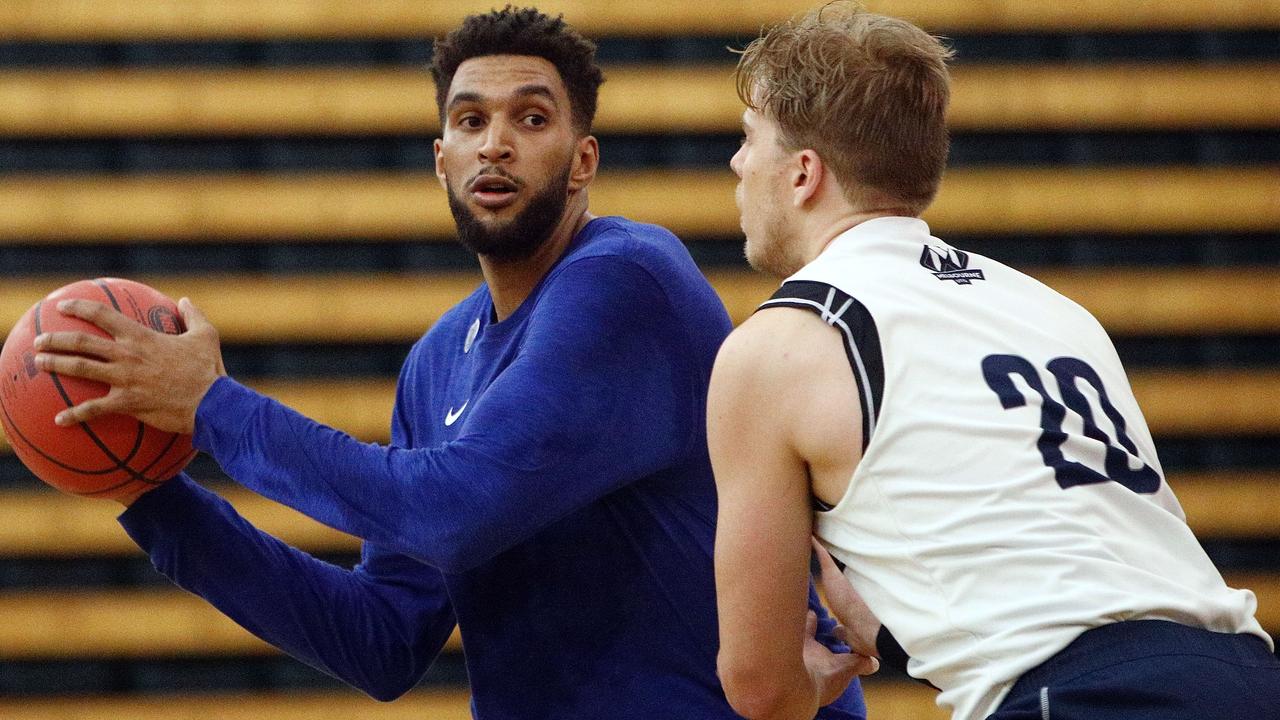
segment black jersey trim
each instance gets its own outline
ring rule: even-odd
[[[840,330],[862,405],[862,449],[864,453],[875,432],[883,395],[884,377],[883,360],[879,336],[874,319],[865,306],[853,297],[826,283],[814,281],[788,281],[758,308],[789,307],[807,309],[816,313],[829,325]]]

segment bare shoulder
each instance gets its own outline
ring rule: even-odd
[[[730,372],[760,382],[766,382],[775,379],[784,382],[789,378],[829,362],[833,355],[838,362],[843,359],[841,342],[837,331],[825,323],[811,311],[796,308],[778,307],[757,312],[731,333],[722,346],[716,362],[717,371]]]
[[[795,307],[773,307],[751,316],[728,336],[717,358],[717,363],[754,369],[761,374],[782,364],[791,369],[811,363],[820,352],[819,346],[840,349],[840,333],[808,310],[802,310]]]
[[[776,426],[798,427],[813,420],[814,413],[831,402],[832,384],[842,385],[847,381],[852,387],[852,378],[839,331],[823,322],[816,314],[804,309],[777,307],[756,313],[732,333],[722,346],[713,371],[710,393],[711,408],[749,410]],[[837,393],[843,401],[847,393]]]
[[[807,309],[776,307],[756,313],[728,337],[717,359],[709,394],[709,418],[713,445],[749,437],[747,448],[738,447],[735,452],[758,452],[760,443],[777,443],[806,465],[814,494],[833,506],[839,500],[861,456],[862,417],[858,392],[840,332]]]

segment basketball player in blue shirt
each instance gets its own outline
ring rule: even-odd
[[[217,497],[182,476],[134,499],[120,521],[161,571],[265,640],[380,699],[393,699],[416,684],[457,625],[462,634],[475,717],[575,719],[734,718],[715,673],[716,622],[711,554],[716,503],[704,436],[705,390],[716,350],[730,328],[728,315],[678,239],[659,227],[588,213],[588,188],[596,173],[600,150],[590,132],[601,77],[592,45],[564,24],[528,8],[472,16],[436,45],[433,67],[443,131],[435,145],[437,170],[464,245],[478,255],[486,283],[446,314],[413,348],[399,377],[390,448],[356,442],[232,381],[222,370],[215,331],[188,301],[182,304],[189,331],[168,342],[96,304],[73,303],[66,311],[99,323],[116,341],[53,335],[39,341],[43,351],[84,351],[100,361],[46,353],[38,361],[49,370],[98,379],[113,385],[109,396],[66,411],[62,424],[120,411],[167,430],[195,433],[195,443],[244,486],[365,540],[361,564],[351,571],[324,564],[252,528]],[[856,683],[818,716],[861,719],[865,713]],[[843,652],[824,614],[812,650],[835,669]]]
[[[1254,594],[1229,588],[1199,546],[1163,477],[1150,434],[1112,344],[1097,321],[1077,305],[1020,272],[936,239],[919,216],[936,194],[947,154],[948,52],[937,39],[908,23],[834,4],[772,30],[745,50],[738,69],[739,91],[746,104],[743,145],[732,160],[750,263],[786,280],[774,296],[727,340],[716,361],[709,397],[709,441],[720,501],[716,546],[721,676],[733,706],[751,718],[799,718],[813,712],[816,690],[801,640],[812,533],[846,566],[843,575],[822,551],[827,597],[859,653],[899,659],[911,674],[934,685],[956,720],[1275,720],[1280,717],[1280,670],[1269,638],[1256,621]]]

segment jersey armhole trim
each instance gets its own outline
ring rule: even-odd
[[[757,311],[775,307],[790,307],[809,310],[816,313],[824,322],[840,331],[846,354],[852,370],[862,405],[862,450],[864,454],[876,429],[883,394],[884,374],[880,341],[874,320],[865,306],[853,297],[826,283],[814,281],[790,281],[783,284],[771,298],[760,305]]]

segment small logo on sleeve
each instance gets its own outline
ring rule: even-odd
[[[947,247],[939,247],[924,245],[920,260],[921,266],[932,272],[940,280],[951,280],[960,285],[969,285],[975,280],[985,280],[982,269],[968,269],[969,255],[962,251]]]

